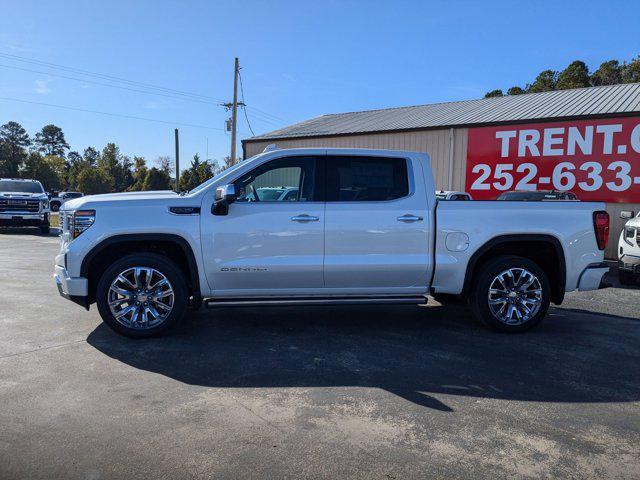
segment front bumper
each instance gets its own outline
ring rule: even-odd
[[[640,274],[640,256],[632,255],[628,254],[624,254],[619,257],[618,266],[619,270],[623,270],[631,272]]]
[[[84,307],[89,311],[88,284],[88,279],[80,277],[74,278],[69,276],[68,273],[64,267],[59,265],[55,265],[54,278],[59,292],[61,296],[74,302]]]
[[[600,289],[605,287],[602,281],[603,277],[610,269],[608,265],[604,263],[598,263],[596,264],[592,264],[586,267],[580,276],[578,283],[578,291],[588,291]]]
[[[23,225],[43,225],[49,223],[49,216],[47,212],[36,213],[8,212],[2,212],[0,215],[0,225],[6,226]]]

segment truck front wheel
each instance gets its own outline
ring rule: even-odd
[[[103,273],[98,282],[96,293],[97,306],[101,316],[107,325],[117,332],[130,337],[139,338],[159,335],[178,323],[186,310],[188,298],[188,290],[184,275],[178,266],[168,258],[152,253],[133,253],[115,262]]]
[[[475,278],[475,285],[470,295],[469,299],[474,317],[483,324],[493,329],[504,332],[520,332],[528,330],[538,324],[546,315],[550,302],[550,287],[549,282],[543,270],[534,262],[526,258],[515,256],[499,256],[483,264]]]

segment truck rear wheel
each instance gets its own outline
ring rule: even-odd
[[[180,321],[187,307],[188,295],[187,284],[183,273],[175,263],[163,256],[151,253],[134,253],[114,262],[103,274],[99,280],[96,291],[96,303],[101,316],[107,325],[120,334],[136,338],[155,336],[165,332]]]
[[[549,282],[543,270],[534,262],[526,258],[515,256],[499,256],[480,266],[480,270],[475,278],[475,286],[469,298],[471,308],[475,318],[485,325],[493,329],[504,332],[522,332],[530,329],[537,325],[544,317],[548,310],[550,302],[550,287]]]

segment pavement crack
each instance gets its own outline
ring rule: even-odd
[[[289,432],[279,427],[272,422],[257,413],[248,406],[244,404],[236,398],[233,400],[240,406],[261,420],[266,424],[283,434],[287,436]]]
[[[86,343],[86,339],[82,339],[84,340],[80,340],[54,345],[48,346],[26,351],[5,355],[0,355],[0,360],[8,358],[15,357],[23,355],[51,349],[59,348],[80,343]]]

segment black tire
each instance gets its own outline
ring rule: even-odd
[[[96,301],[99,312],[104,322],[117,333],[133,338],[144,338],[158,336],[165,333],[175,326],[182,319],[188,304],[189,295],[185,276],[178,266],[172,261],[164,256],[152,253],[142,252],[128,255],[115,262],[103,273],[98,282],[96,290]],[[164,275],[170,282],[174,292],[174,301],[172,310],[164,321],[158,325],[145,329],[139,329],[126,326],[119,322],[112,313],[108,303],[108,297],[111,284],[118,275],[128,269],[136,266],[152,268]]]
[[[550,286],[549,281],[543,270],[534,262],[522,257],[505,255],[494,258],[482,264],[474,277],[474,287],[469,296],[469,301],[473,315],[481,324],[498,331],[512,333],[527,331],[540,323],[547,313],[550,302]],[[540,306],[536,314],[529,319],[520,324],[508,324],[500,320],[493,314],[489,305],[489,291],[492,283],[499,274],[512,268],[523,268],[532,273],[539,281],[542,293]]]
[[[639,275],[628,271],[618,269],[618,277],[620,284],[625,285],[638,285]]]
[[[60,208],[60,204],[58,202],[54,202],[50,204],[50,208],[52,212],[58,212]]]
[[[50,234],[50,225],[43,225],[39,227],[40,231],[41,234],[45,234],[46,235]]]

